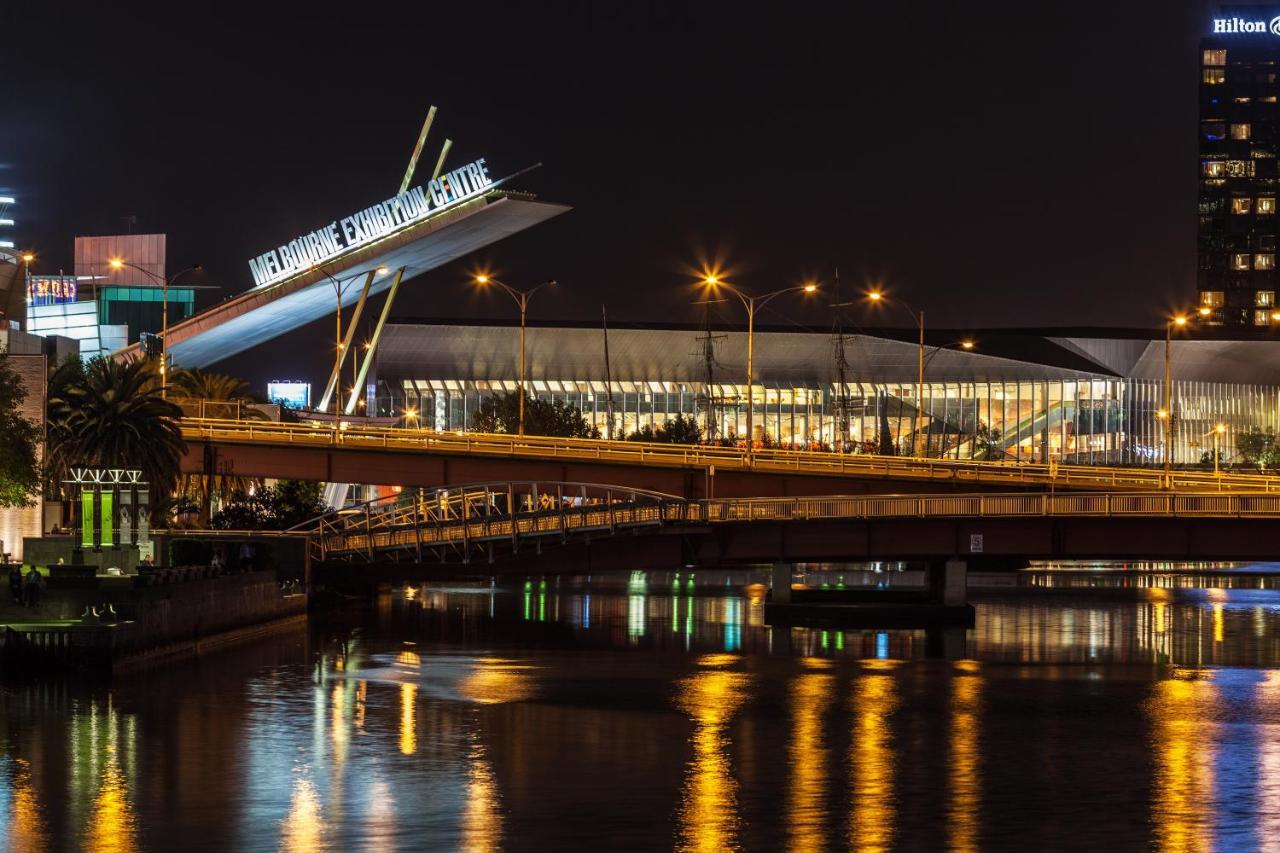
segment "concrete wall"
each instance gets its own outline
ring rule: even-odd
[[[17,373],[27,391],[27,396],[20,409],[21,416],[39,426],[43,434],[45,426],[45,404],[47,384],[48,357],[37,350],[37,354],[11,354],[7,356],[8,363]],[[23,537],[38,536],[42,531],[43,512],[40,497],[32,506],[19,508],[0,507],[0,551],[13,554],[15,559],[21,560],[23,556]],[[25,335],[9,334],[15,344],[17,339],[31,337]],[[43,442],[38,450],[39,458],[43,460]]]

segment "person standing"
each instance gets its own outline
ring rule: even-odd
[[[23,604],[23,575],[20,563],[15,563],[10,566],[9,575],[9,584],[13,601],[16,604]]]
[[[40,575],[36,567],[33,565],[27,575],[24,590],[25,603],[31,607],[38,607],[40,602]]]

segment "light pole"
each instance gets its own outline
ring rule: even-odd
[[[754,424],[753,420],[754,378],[754,320],[756,311],[774,298],[783,294],[793,292],[813,293],[817,291],[817,284],[810,282],[802,285],[784,288],[758,296],[749,295],[713,274],[704,276],[703,283],[713,290],[722,287],[740,299],[746,310],[748,318],[747,363],[747,458],[749,466],[754,464]]]
[[[368,274],[361,272],[341,281],[326,271],[323,267],[317,266],[317,270],[332,282],[335,288],[336,305],[335,326],[335,362],[333,378],[336,385],[334,389],[334,403],[335,427],[341,414],[341,382],[340,367],[343,356],[342,327],[341,320],[342,306],[341,302],[343,290],[348,283]],[[385,267],[378,267],[379,274],[384,274]]]
[[[976,345],[972,339],[960,339],[933,347],[924,360],[920,374],[921,381],[933,359],[940,352],[945,349],[955,346],[959,347],[965,351],[972,351]],[[926,439],[924,456],[928,455],[930,442]],[[945,440],[945,421],[944,424],[943,438]],[[942,445],[940,439],[940,451]]]
[[[1227,429],[1226,425],[1222,423],[1217,423],[1212,430],[1214,441],[1214,472],[1215,476],[1220,476],[1220,446],[1221,438]]]
[[[158,275],[142,267],[119,258],[114,258],[109,261],[109,267],[113,270],[118,271],[126,267],[140,272],[162,287],[161,383],[162,397],[167,399],[167,380],[168,372],[167,349],[167,309],[168,303],[167,296],[169,287],[179,278],[188,273],[202,271],[202,264],[197,264],[182,270],[167,278]]]
[[[530,300],[537,291],[547,286],[556,284],[555,280],[548,280],[526,291],[518,290],[484,273],[475,276],[474,280],[477,285],[484,286],[490,284],[496,285],[513,298],[519,308],[520,328],[520,346],[518,424],[518,435],[523,436],[525,427],[526,322],[527,308]]]
[[[923,311],[918,311],[904,301],[896,298],[891,300],[881,291],[877,290],[867,292],[867,299],[873,303],[892,302],[900,306],[910,314],[918,327],[918,379],[916,401],[915,432],[915,455],[919,455],[919,448],[921,440],[924,392],[925,338],[925,316]]]

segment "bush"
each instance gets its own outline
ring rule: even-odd
[[[206,541],[188,538],[180,538],[172,541],[170,545],[170,566],[208,566],[212,559],[212,546]]]

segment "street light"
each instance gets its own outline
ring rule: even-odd
[[[1227,429],[1226,425],[1222,423],[1218,423],[1214,427],[1212,431],[1214,439],[1214,470],[1215,476],[1220,476],[1220,443],[1222,435],[1226,433]]]
[[[868,300],[874,304],[885,302],[893,302],[899,305],[911,315],[918,327],[918,379],[916,403],[915,432],[915,449],[918,453],[921,440],[923,407],[925,352],[925,320],[923,311],[918,311],[901,299],[890,300],[882,291],[874,290],[867,293]]]
[[[548,280],[526,291],[518,290],[487,274],[481,273],[474,276],[474,281],[477,285],[484,286],[494,284],[514,299],[519,309],[520,327],[519,403],[518,414],[518,435],[523,436],[525,427],[525,398],[526,352],[526,318],[529,301],[536,292],[546,286],[556,284],[555,280]]]
[[[747,382],[747,465],[754,465],[754,422],[753,417],[754,405],[754,320],[756,311],[777,296],[792,292],[814,293],[818,289],[816,283],[808,282],[802,285],[779,289],[760,296],[749,295],[713,274],[706,274],[703,279],[703,283],[714,290],[721,287],[736,296],[746,308],[748,317]]]
[[[928,367],[940,351],[951,347],[958,347],[966,351],[971,351],[976,347],[976,343],[971,339],[960,339],[933,347],[925,359],[921,376],[923,378]],[[930,442],[926,438],[923,456],[929,454],[929,446]],[[943,439],[945,439],[945,423]]]
[[[168,289],[179,277],[192,272],[200,272],[203,268],[200,263],[182,270],[167,278],[156,274],[142,267],[119,258],[111,258],[108,266],[115,271],[119,271],[127,267],[143,274],[162,287],[161,382],[162,398],[167,399],[167,380],[168,372],[167,349],[167,341]]]
[[[1171,344],[1173,328],[1185,328],[1192,319],[1183,313],[1169,317],[1166,323],[1166,334],[1164,360],[1164,385],[1163,408],[1157,412],[1157,417],[1165,419],[1164,477],[1166,488],[1171,484],[1171,460],[1173,445],[1173,433],[1174,415],[1172,401],[1171,366]]]
[[[335,328],[334,405],[335,425],[339,419],[342,393],[341,386],[340,366],[343,355],[343,350],[341,318],[342,308],[341,300],[343,291],[347,284],[367,274],[366,272],[357,273],[341,281],[329,273],[321,266],[316,265],[316,269],[333,283],[335,289],[336,305]],[[378,267],[377,274],[384,274],[388,271],[386,267]]]

